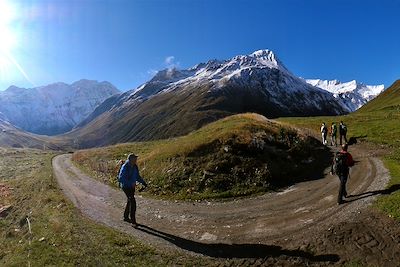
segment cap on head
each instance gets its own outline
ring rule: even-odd
[[[342,150],[345,151],[347,151],[348,147],[348,144],[343,144],[342,146]]]
[[[130,160],[137,159],[138,157],[138,156],[132,153],[128,155],[127,159]]]

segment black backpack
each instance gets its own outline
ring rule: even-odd
[[[333,167],[334,173],[338,175],[342,175],[348,172],[347,159],[347,154],[345,153],[337,152],[335,155],[334,159],[334,163]]]

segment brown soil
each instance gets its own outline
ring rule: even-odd
[[[60,155],[53,159],[54,172],[65,195],[87,216],[95,221],[131,235],[162,250],[178,250],[215,258],[216,263],[223,265],[232,263],[221,259],[235,258],[233,264],[269,266],[337,265],[356,260],[363,264],[383,266],[400,266],[400,222],[386,217],[382,214],[373,210],[370,205],[377,195],[387,193],[384,189],[390,177],[382,162],[371,153],[357,146],[351,146],[351,152],[357,163],[351,171],[348,189],[350,196],[345,204],[338,206],[336,202],[339,182],[337,177],[329,175],[326,169],[326,176],[320,179],[297,184],[279,192],[269,193],[261,196],[228,201],[174,202],[145,198],[137,194],[138,211],[137,219],[141,225],[137,230],[121,220],[125,201],[124,192],[112,188],[91,178],[72,165],[70,159],[72,155]]]
[[[3,198],[9,197],[11,193],[9,192],[11,191],[9,187],[3,184],[0,184],[0,197]]]

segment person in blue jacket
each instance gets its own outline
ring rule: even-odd
[[[134,194],[135,194],[135,188],[136,182],[140,182],[143,186],[147,187],[147,183],[143,180],[139,173],[139,170],[137,164],[137,156],[134,154],[129,154],[127,160],[122,166],[119,172],[118,178],[119,178],[120,185],[127,197],[127,202],[124,213],[124,221],[129,222],[133,224],[133,226],[137,226],[135,214],[136,214],[136,202]]]

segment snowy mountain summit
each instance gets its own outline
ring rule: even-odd
[[[108,82],[100,82],[89,80],[81,80],[69,85],[61,82],[39,87],[27,89],[11,86],[4,91],[0,91],[0,119],[8,122],[26,131],[40,134],[53,135],[66,132],[70,130],[77,124],[87,117],[96,107],[109,97],[120,92],[118,89]]]
[[[87,147],[125,142],[162,139],[185,135],[209,123],[234,114],[252,112],[271,118],[286,116],[312,116],[345,114],[346,111],[333,96],[330,92],[313,86],[291,73],[273,52],[269,50],[260,50],[244,55],[237,55],[229,59],[222,60],[214,59],[201,63],[187,69],[170,68],[159,71],[152,79],[137,88],[124,93],[114,98],[109,99],[101,105],[86,119],[71,131],[72,138],[79,138],[81,147]]]
[[[270,95],[270,101],[274,102],[291,113],[290,109],[299,103],[299,109],[302,102],[305,104],[304,108],[311,106],[321,110],[325,109],[318,103],[323,97],[326,101],[330,101],[330,93],[310,85],[300,78],[291,73],[271,50],[259,50],[247,55],[239,55],[227,60],[218,60],[214,59],[204,63],[200,63],[186,70],[170,69],[161,70],[148,82],[142,85],[135,90],[130,91],[129,100],[136,100],[140,99],[145,100],[158,94],[169,92],[177,92],[186,88],[201,87],[207,86],[210,92],[215,92],[222,89],[239,87],[243,90],[261,90],[265,94]],[[299,98],[288,106],[282,94],[287,96],[293,93],[298,93],[303,94],[304,98]],[[318,95],[321,99],[313,97],[304,97],[309,94],[313,94]],[[335,113],[339,114],[345,111],[339,108]]]
[[[306,82],[312,85],[332,93],[335,98],[339,100],[341,104],[348,112],[352,112],[358,109],[368,102],[374,98],[379,94],[385,90],[384,85],[366,85],[355,80],[348,82],[343,83],[337,80],[306,79]]]

